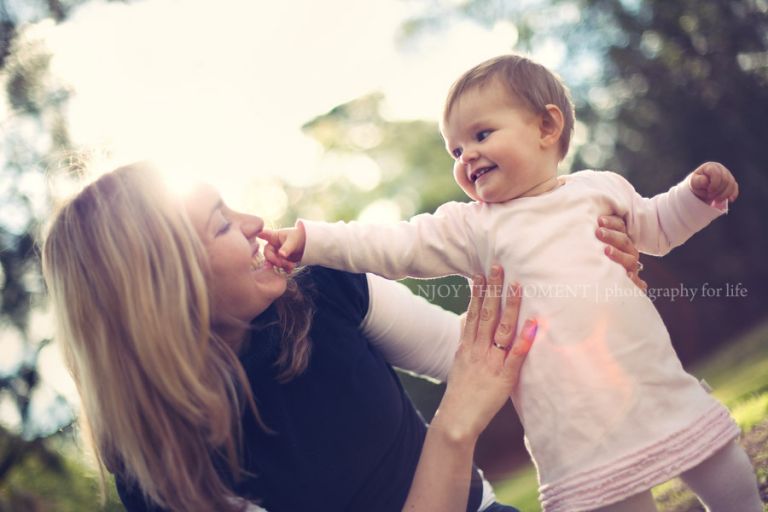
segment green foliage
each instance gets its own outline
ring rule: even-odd
[[[5,67],[0,74],[0,83],[4,83],[11,114],[4,120],[4,130],[0,139],[0,182],[9,185],[0,192],[0,265],[2,277],[0,296],[0,329],[19,334],[23,346],[21,359],[10,374],[0,376],[0,399],[9,400],[18,408],[21,424],[15,428],[26,438],[34,438],[39,435],[28,414],[29,406],[40,381],[37,369],[37,354],[51,340],[30,335],[29,317],[33,309],[44,304],[44,290],[36,241],[37,233],[47,206],[45,189],[35,191],[31,185],[46,172],[46,162],[62,148],[59,144],[67,143],[67,137],[51,127],[60,127],[66,91],[57,87],[51,79],[49,69],[50,57],[42,43],[21,29],[4,61]],[[52,138],[58,132],[59,139]]]
[[[768,231],[761,225],[768,214],[768,173],[763,162],[768,161],[768,125],[763,121],[768,113],[768,11],[765,2],[704,0],[671,2],[648,0],[634,4],[610,0],[586,0],[581,2],[586,23],[602,12],[621,33],[604,48],[608,61],[602,87],[620,100],[616,105],[601,111],[598,101],[584,103],[580,114],[599,123],[611,123],[613,136],[604,147],[602,165],[623,171],[641,193],[650,195],[666,189],[705,160],[721,161],[732,170],[740,183],[741,195],[727,218],[718,221],[660,262],[652,265],[645,279],[670,283],[742,283],[750,290],[747,299],[698,300],[690,309],[681,304],[659,304],[683,357],[696,355],[685,348],[693,345],[701,350],[714,347],[734,331],[765,317],[764,303],[768,298],[768,271],[763,263],[768,246]],[[595,162],[584,162],[583,153],[577,156],[577,166]],[[691,318],[689,325],[681,326],[679,318]],[[600,133],[592,131],[592,144],[598,138]]]
[[[37,366],[39,351],[51,340],[34,334],[30,328],[30,313],[45,303],[36,239],[41,220],[48,207],[43,177],[61,152],[69,148],[69,138],[64,127],[64,107],[69,92],[54,81],[50,71],[50,55],[40,40],[24,27],[25,23],[48,17],[60,20],[81,0],[48,2],[26,7],[18,13],[13,10],[19,4],[0,1],[0,83],[4,92],[2,128],[0,135],[0,295],[0,337],[4,343],[16,337],[21,344],[17,361],[12,361],[8,348],[4,347],[3,357],[7,373],[0,373],[0,400],[4,409],[15,408],[18,413],[18,424],[0,426],[0,511],[13,510],[95,510],[99,507],[93,498],[97,493],[83,476],[83,470],[69,457],[61,453],[60,439],[62,431],[43,431],[35,424],[30,412],[41,381]],[[73,419],[69,416],[60,427],[65,428]]]
[[[94,511],[101,510],[105,512],[124,510],[117,496],[111,481],[107,484],[105,501],[102,507],[101,491],[96,472],[83,464],[81,454],[77,451],[70,438],[62,437],[56,439],[36,440],[34,449],[16,463],[13,470],[0,486],[0,511],[26,510],[33,511],[54,510],[58,512],[79,512],[85,510]],[[3,433],[0,437],[0,445],[9,442],[8,433]],[[18,438],[13,443],[23,443]]]
[[[447,200],[461,198],[462,194],[453,181],[451,160],[445,150],[436,124],[422,121],[388,121],[381,113],[383,97],[379,94],[372,94],[339,106],[307,123],[302,129],[323,145],[327,151],[344,155],[363,154],[371,158],[381,170],[381,181],[373,190],[361,190],[345,179],[323,185],[322,196],[334,198],[334,203],[326,211],[331,219],[353,220],[368,203],[383,197],[394,199],[400,203],[406,217],[425,211],[431,211]],[[300,216],[302,211],[298,205],[292,215]]]

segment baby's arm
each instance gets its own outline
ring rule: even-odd
[[[439,208],[434,215],[426,214],[418,215],[410,220],[391,224],[331,223],[299,221],[296,228],[263,233],[262,235],[278,252],[271,251],[267,258],[275,258],[274,264],[289,269],[299,261],[305,265],[319,265],[352,272],[371,272],[392,279],[400,279],[408,276],[421,278],[436,277],[454,274],[469,275],[480,270],[472,233],[473,219],[477,203],[447,203]]]
[[[683,181],[666,192],[650,198],[641,197],[626,179],[615,173],[599,173],[608,177],[620,197],[625,197],[628,210],[625,215],[630,238],[635,242],[639,251],[648,254],[662,256],[689,239],[692,235],[706,226],[713,220],[727,211],[727,200],[736,198],[739,192],[730,185],[730,179],[735,187],[735,180],[725,168],[718,164],[707,163],[699,167]],[[702,180],[706,180],[703,187],[693,188],[702,184]]]

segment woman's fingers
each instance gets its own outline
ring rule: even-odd
[[[614,215],[602,216],[598,220],[600,227],[597,231],[596,234],[599,239],[609,245],[606,252],[609,256],[614,255],[613,259],[623,265],[629,271],[634,270],[638,265],[639,253],[627,232],[627,227],[625,222],[621,217]]]
[[[615,215],[609,215],[605,216],[601,216],[598,221],[600,226],[605,228],[609,230],[617,231],[623,233],[627,232],[626,224],[622,217]]]
[[[480,311],[480,316],[477,331],[476,339],[482,343],[490,343],[493,338],[499,318],[501,307],[501,291],[503,283],[503,269],[498,265],[492,265],[487,281]]]
[[[605,254],[612,260],[620,264],[626,269],[628,273],[636,272],[640,268],[639,263],[639,254],[629,253],[619,250],[611,246],[605,247]]]
[[[597,235],[600,240],[608,244],[617,250],[637,257],[639,254],[627,232],[627,227],[625,221],[620,217],[616,215],[610,215],[606,216],[601,216],[598,221],[600,227],[597,231]]]
[[[636,258],[639,253],[638,252],[628,235],[624,232],[608,228],[600,227],[596,233],[598,238],[617,251],[625,253]]]
[[[496,327],[493,339],[493,347],[500,350],[507,350],[511,348],[514,340],[514,335],[517,330],[517,324],[521,300],[521,290],[519,285],[516,283],[508,287],[506,297],[506,302],[501,314],[501,318],[497,327]]]
[[[605,252],[608,257],[622,265],[627,271],[627,275],[640,290],[646,291],[648,287],[647,283],[644,280],[640,278],[639,274],[642,269],[643,268],[638,256],[624,253],[608,247]]]
[[[626,233],[627,229],[624,220],[620,217],[612,215],[610,216],[600,216],[599,221],[600,228],[596,232],[597,237],[608,245],[605,249],[605,254],[612,260],[623,266],[626,270],[629,278],[642,290],[647,290],[647,283],[639,277],[639,273],[642,268],[639,258],[639,254],[631,239]]]
[[[503,271],[496,267],[486,281],[479,275],[473,279],[472,293],[460,344],[448,380],[448,384],[434,421],[441,422],[454,433],[453,438],[476,439],[507,400],[517,384],[521,367],[535,335],[535,322],[529,320],[519,336],[515,338],[522,297],[518,285],[511,286],[507,292],[507,301],[502,311],[499,290],[503,282]]]
[[[520,368],[528,353],[535,338],[538,326],[536,320],[532,319],[526,320],[519,334],[515,338],[522,299],[522,291],[518,283],[508,287],[506,301],[502,315],[494,336],[493,348],[499,349],[503,347],[506,358],[504,363],[505,373],[514,379],[513,385],[518,381]]]
[[[470,301],[464,319],[461,341],[474,341],[476,336],[485,287],[485,278],[481,275],[475,275],[472,280]]]
[[[529,352],[536,335],[538,328],[538,324],[536,320],[532,319],[527,319],[513,345],[511,353],[516,356],[522,356],[521,361]]]
[[[629,276],[636,286],[637,286],[644,292],[646,292],[648,288],[647,282],[640,278],[638,273],[634,273]]]
[[[602,240],[609,244],[605,249],[605,254],[612,260],[618,263],[624,267],[628,273],[636,272],[642,267],[639,263],[639,253],[630,240],[625,234],[609,231],[604,233],[598,230],[598,237]]]

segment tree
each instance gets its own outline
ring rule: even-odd
[[[56,177],[58,168],[78,171],[62,155],[72,155],[73,148],[66,131],[65,107],[69,92],[49,73],[50,54],[30,24],[48,18],[53,22],[61,22],[81,0],[43,2],[14,11],[18,4],[0,0],[0,82],[3,86],[4,99],[0,100],[0,110],[3,114],[0,141],[0,332],[6,365],[11,342],[20,346],[16,353],[20,359],[0,373],[0,399],[6,407],[15,407],[19,420],[14,425],[0,425],[0,511],[50,509],[54,503],[57,510],[80,510],[97,506],[95,495],[96,485],[86,477],[83,467],[66,453],[66,442],[72,440],[75,414],[60,395],[52,403],[57,414],[45,428],[37,423],[31,413],[41,382],[37,357],[51,340],[31,327],[32,314],[44,307],[44,284],[41,276],[37,235],[50,206],[45,180]]]
[[[768,209],[768,172],[764,164],[768,159],[768,123],[768,6],[751,0],[707,0],[668,2],[653,0],[638,1],[635,6],[616,0],[586,0],[580,3],[586,20],[608,21],[616,30],[616,35],[604,48],[607,61],[603,89],[619,98],[614,107],[600,109],[599,102],[585,101],[580,114],[598,127],[607,125],[612,137],[593,129],[590,143],[604,145],[604,166],[623,170],[641,193],[649,196],[674,184],[704,160],[721,161],[731,168],[740,183],[741,195],[725,221],[718,221],[660,262],[651,260],[647,277],[653,285],[677,286],[680,282],[703,291],[704,282],[721,292],[719,297],[701,298],[693,303],[657,301],[682,354],[688,358],[713,347],[766,316],[764,305],[768,297],[768,271],[763,263],[768,246],[768,232],[763,225]],[[734,296],[737,282],[746,288],[747,297]],[[576,165],[587,164],[582,151]],[[725,297],[729,284],[732,297]]]

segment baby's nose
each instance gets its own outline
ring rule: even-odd
[[[478,155],[477,151],[473,150],[465,150],[461,155],[459,159],[461,163],[466,164],[473,161],[473,160],[477,159]]]

